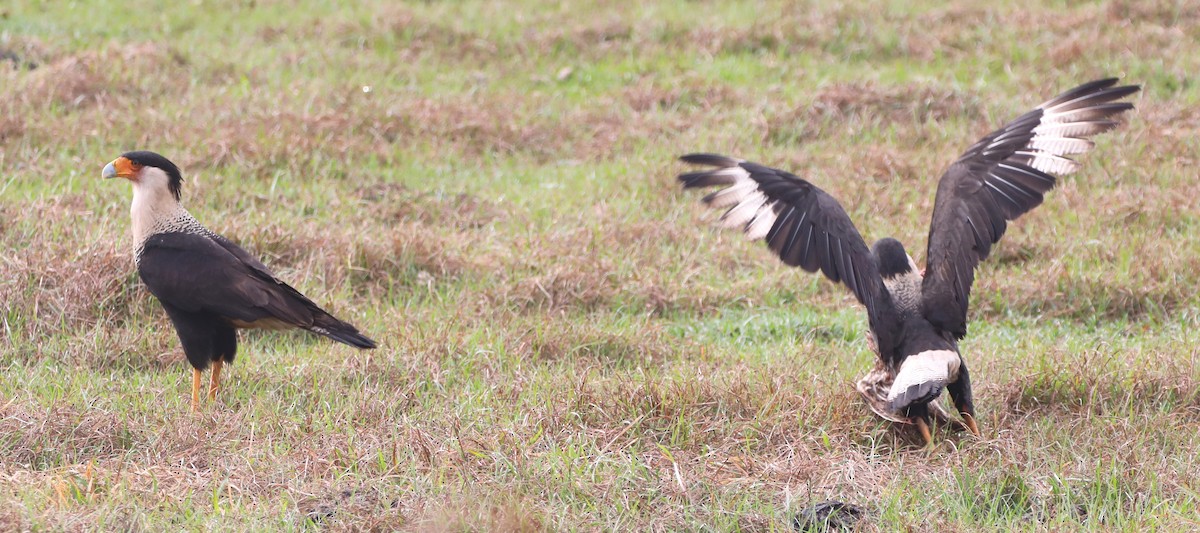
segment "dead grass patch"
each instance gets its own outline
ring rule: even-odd
[[[1066,254],[1096,254],[1096,248],[1081,250],[1076,247],[1059,244],[1045,246],[1038,244],[1038,254],[1027,261],[1025,254],[1018,253],[1018,269],[1037,272],[1036,276],[1006,276],[999,281],[994,278],[977,285],[971,311],[974,316],[999,317],[1014,311],[1030,316],[1041,316],[1071,320],[1086,323],[1124,319],[1135,320],[1158,316],[1166,316],[1187,305],[1192,295],[1186,288],[1193,285],[1192,279],[1200,264],[1188,251],[1172,247],[1169,237],[1124,244],[1124,249],[1102,250],[1099,260],[1110,270],[1087,273],[1076,272],[1059,258]],[[991,277],[991,273],[984,271],[979,277]]]
[[[748,256],[739,242],[710,250],[681,250],[663,244],[692,242],[691,233],[710,230],[677,223],[629,221],[596,229],[566,229],[522,239],[511,244],[504,281],[495,284],[486,296],[489,301],[525,313],[540,312],[554,314],[575,310],[588,312],[615,305],[627,309],[660,315],[675,312],[706,313],[727,305],[745,305],[751,286],[755,294],[774,290],[791,291],[789,272],[770,278],[767,282],[701,283],[698,279],[708,280],[717,271],[734,276],[749,269],[769,268],[773,264],[767,253],[762,257]],[[599,206],[588,217],[603,220],[616,215]],[[554,227],[569,228],[569,224],[559,223]]]
[[[405,221],[422,224],[429,227],[454,228],[460,230],[478,229],[508,218],[508,213],[505,207],[494,201],[465,192],[453,194],[436,191],[418,191],[400,184],[384,183],[359,188],[356,195],[370,206],[373,220]]]
[[[472,497],[469,490],[467,494],[444,498],[439,501],[427,503],[425,513],[415,521],[415,530],[425,532],[478,531],[500,531],[518,533],[542,531],[546,530],[545,520],[537,504],[515,496]]]
[[[808,49],[818,45],[820,36],[801,28],[785,27],[765,23],[744,27],[714,27],[702,26],[667,32],[668,41],[673,41],[679,46],[694,46],[708,54],[722,54],[735,55],[778,52]]]
[[[515,324],[509,325],[505,330],[517,330],[508,334],[511,350],[517,353],[526,354],[539,361],[553,362],[564,361],[578,361],[603,367],[634,368],[657,365],[668,359],[674,351],[674,345],[669,342],[661,329],[656,327],[633,328],[617,333],[600,328],[590,321],[580,321],[559,316],[536,326],[519,327]]]
[[[141,98],[151,94],[181,91],[186,85],[185,60],[164,46],[150,43],[141,43],[121,46],[111,46],[98,51],[84,52],[62,56],[36,69],[9,73],[5,91],[0,92],[0,101],[10,105],[13,110],[29,109],[44,112],[47,107],[55,106],[67,109],[78,109],[100,104],[114,97],[127,98]],[[34,115],[26,115],[26,120],[34,120]]]
[[[746,95],[731,87],[713,80],[696,80],[684,83],[665,85],[652,78],[642,78],[636,83],[622,90],[622,95],[630,109],[637,113],[645,113],[659,111],[694,113],[702,113],[723,108],[734,108],[746,105]]]
[[[5,33],[0,39],[0,72],[4,65],[14,70],[33,70],[39,67],[51,57],[49,49],[41,40],[31,36]]]
[[[16,505],[5,505],[3,510],[0,510],[0,527],[6,531],[29,531],[33,529],[29,521],[18,512]]]
[[[620,245],[618,241],[606,239],[585,228],[576,228],[537,235],[512,245],[511,268],[511,281],[497,284],[489,299],[497,304],[523,310],[538,310],[553,313],[569,309],[592,310],[614,299],[621,292],[619,275],[616,264],[607,252],[607,246]]]
[[[561,23],[548,24],[544,29],[526,31],[524,41],[535,43],[529,53],[546,52],[563,55],[567,57],[596,58],[627,47],[633,42],[644,42],[642,35],[644,31],[635,27],[631,24],[618,18],[605,18],[601,17],[581,24]]]
[[[7,140],[18,138],[24,135],[25,131],[25,120],[17,115],[10,106],[0,107],[0,145],[3,145]]]
[[[81,412],[64,405],[47,408],[33,408],[11,402],[0,408],[0,443],[8,463],[35,470],[43,470],[69,464],[82,464],[93,460],[107,458],[131,449],[140,441],[133,426],[112,413],[96,410]]]
[[[234,163],[251,168],[261,176],[271,176],[280,168],[295,168],[319,154],[343,160],[350,156],[375,158],[386,163],[406,156],[407,147],[422,146],[437,138],[440,151],[471,159],[519,154],[542,164],[563,158],[589,160],[604,158],[670,131],[671,123],[630,116],[611,105],[562,110],[559,114],[542,114],[528,98],[517,102],[518,95],[489,93],[483,96],[455,96],[387,99],[372,96],[332,97],[324,107],[303,112],[269,107],[221,112],[213,121],[183,119],[184,128],[202,128],[177,133],[175,141],[203,148],[190,156],[192,162],[209,166]]]
[[[459,62],[466,60],[482,60],[496,57],[500,52],[500,45],[490,36],[462,29],[454,25],[451,19],[432,20],[418,15],[408,7],[390,4],[381,7],[364,23],[338,23],[331,30],[338,42],[345,46],[368,48],[373,45],[372,40],[381,38],[399,44],[402,55],[409,58],[429,54]]]
[[[301,24],[291,23],[266,25],[258,29],[255,34],[260,41],[269,46],[288,39],[325,42],[337,47],[358,51],[386,48],[399,55],[399,61],[416,62],[427,56],[434,56],[442,63],[480,61],[499,56],[501,44],[488,35],[462,29],[451,19],[424,17],[409,7],[397,4],[372,6],[371,16],[350,19],[335,17],[314,17]],[[297,60],[306,52],[300,52],[290,60]]]
[[[1143,371],[1121,372],[1101,372],[1091,366],[1074,365],[1070,368],[1019,377],[1004,386],[1003,403],[1006,410],[1014,416],[1024,417],[1033,414],[1041,416],[1056,412],[1080,416],[1119,416],[1168,410],[1175,416],[1200,421],[1200,385],[1183,375],[1168,377]]]
[[[770,376],[763,373],[728,375],[700,370],[694,379],[670,379],[606,380],[578,385],[569,403],[563,406],[572,417],[548,417],[549,421],[578,419],[577,423],[589,428],[603,428],[613,446],[626,447],[637,441],[644,448],[654,449],[658,444],[669,445],[671,449],[699,453],[717,448],[733,453],[737,450],[765,450],[796,439],[791,421],[808,420],[834,424],[852,434],[851,424],[861,426],[867,411],[851,415],[852,409],[825,405],[793,383],[791,376]],[[630,424],[636,425],[628,430],[620,430]],[[861,407],[860,402],[854,402],[851,407]],[[547,428],[556,428],[556,424],[550,423]]]
[[[153,112],[144,102],[185,92],[189,79],[184,60],[166,48],[149,44],[75,54],[28,73],[12,74],[11,90],[0,91],[0,108],[11,111],[0,123],[0,136],[8,141],[23,139],[31,143],[50,142],[63,128],[76,127],[79,118],[44,113],[47,108],[95,109],[96,120],[110,109],[136,108],[123,122],[140,133],[139,145],[171,145],[196,147],[172,158],[187,168],[239,167],[262,179],[276,176],[280,168],[302,173],[324,159],[348,160],[371,158],[387,163],[408,156],[409,147],[423,147],[436,138],[439,152],[475,159],[500,155],[520,155],[541,163],[565,159],[596,160],[627,151],[677,130],[682,123],[672,115],[631,112],[628,106],[594,102],[590,105],[545,112],[552,95],[497,92],[429,97],[406,94],[364,93],[345,87],[315,87],[308,83],[264,89],[238,101],[192,103],[166,112]],[[312,94],[301,110],[279,93]]]
[[[1200,109],[1181,102],[1169,101],[1150,106],[1143,106],[1137,111],[1134,127],[1140,126],[1135,137],[1131,135],[1140,145],[1154,149],[1144,148],[1136,154],[1138,164],[1154,168],[1166,168],[1174,170],[1188,169],[1197,165],[1200,160],[1190,149],[1191,144],[1200,131]],[[1174,195],[1174,201],[1189,200],[1184,194]],[[1186,181],[1176,186],[1189,187],[1192,183]]]
[[[391,294],[398,287],[432,289],[434,285],[474,274],[482,267],[478,255],[486,255],[474,238],[448,233],[440,226],[429,226],[418,222],[398,221],[383,229],[367,224],[346,221],[345,225],[330,226],[326,224],[308,222],[299,227],[273,224],[262,226],[237,224],[224,234],[258,257],[286,282],[297,282],[329,288],[348,286],[357,296],[378,298]]]
[[[1167,27],[1180,26],[1195,28],[1192,22],[1200,21],[1200,3],[1193,0],[1153,0],[1145,1],[1117,0],[1107,3],[1107,14],[1110,22],[1118,23],[1123,22],[1148,22]]]
[[[828,136],[853,136],[865,129],[884,127],[888,124],[924,124],[949,119],[976,120],[983,114],[977,97],[952,90],[926,86],[884,87],[871,83],[846,84],[838,83],[823,88],[811,102],[789,112],[768,120],[766,138],[776,144],[787,145]],[[921,142],[926,135],[915,129],[913,142]]]
[[[613,264],[605,259],[595,258],[587,264],[553,265],[532,276],[524,277],[512,287],[501,287],[491,300],[524,309],[554,312],[569,309],[577,309],[585,311],[595,310],[612,300],[621,291],[613,274]]]
[[[0,298],[10,312],[22,318],[22,337],[35,338],[59,332],[59,328],[87,330],[95,323],[119,324],[130,312],[133,302],[139,298],[131,280],[132,259],[128,252],[117,252],[111,244],[92,244],[80,247],[74,242],[57,242],[22,248],[4,262],[4,274],[0,281]]]
[[[375,287],[376,291],[389,288],[394,284],[410,287],[421,287],[430,290],[437,284],[478,273],[483,267],[476,257],[469,256],[465,250],[470,243],[450,238],[431,238],[429,228],[418,226],[401,227],[393,234],[381,239],[372,239],[356,245],[348,281],[358,291]],[[367,294],[378,293],[369,290]]]
[[[301,515],[298,526],[302,528],[309,526],[316,526],[333,531],[372,531],[395,530],[408,524],[408,520],[398,507],[400,501],[389,497],[374,486],[362,485],[348,488],[330,488],[323,493],[301,498],[297,503],[297,509]]]

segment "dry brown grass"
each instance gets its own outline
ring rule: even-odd
[[[1200,19],[1200,4],[1194,0],[1156,0],[1147,2],[1114,1],[1108,4],[1107,14],[1112,21],[1146,22],[1169,27],[1176,26],[1194,29],[1194,22]]]
[[[1195,181],[1197,30],[1194,2],[1114,2],[1048,7],[997,3],[942,6],[651,4],[592,3],[587,5],[409,4],[333,14],[261,1],[251,13],[236,5],[193,21],[185,6],[161,14],[170,39],[148,26],[130,35],[98,11],[94,23],[66,13],[62,26],[38,22],[0,35],[0,268],[0,453],[0,529],[287,529],[459,531],[787,529],[792,512],[818,500],[843,499],[868,508],[866,530],[1054,530],[1186,528],[1195,505],[1200,398],[1195,345],[1197,265]],[[793,170],[842,200],[868,239],[899,236],[921,262],[935,177],[971,141],[1071,83],[1114,72],[1147,86],[1125,128],[1105,137],[1039,209],[1016,222],[978,273],[966,350],[986,438],[939,434],[934,453],[915,448],[913,432],[876,421],[853,392],[853,379],[870,365],[862,313],[840,287],[777,265],[762,245],[713,228],[695,196],[676,190],[674,156],[694,150],[724,152]],[[128,248],[127,187],[96,179],[100,164],[133,147],[158,150],[184,166],[186,203],[202,221],[246,247],[285,279],[382,342],[381,349],[360,354],[298,334],[248,333],[220,400],[196,416],[186,413],[187,369],[170,324],[134,274]],[[16,6],[15,17],[39,22],[53,16]]]
[[[782,115],[768,123],[766,138],[779,144],[790,144],[841,135],[862,135],[868,130],[895,124],[906,130],[915,131],[917,136],[907,139],[913,143],[926,142],[932,130],[927,123],[954,119],[977,120],[981,114],[977,97],[963,95],[956,91],[922,85],[913,87],[893,86],[884,88],[871,83],[841,83],[821,88],[811,101],[805,101],[790,113]]]
[[[84,329],[97,322],[119,324],[129,315],[134,292],[129,274],[133,259],[128,252],[117,251],[111,243],[96,243],[80,247],[77,242],[61,242],[48,248],[32,247],[22,249],[2,261],[4,274],[0,278],[0,299],[5,300],[8,311],[23,319],[19,332],[6,327],[3,335],[16,334],[22,338],[35,338],[55,334],[65,329]]]
[[[0,94],[0,100],[15,109],[43,111],[51,106],[67,109],[78,109],[107,104],[115,99],[145,98],[151,95],[160,96],[165,92],[176,93],[183,89],[184,60],[159,44],[144,43],[136,45],[107,47],[103,50],[64,55],[36,68],[10,71],[6,90]],[[113,68],[114,64],[123,67],[118,71]],[[179,80],[172,84],[171,79]]]

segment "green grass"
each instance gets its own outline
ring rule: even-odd
[[[1200,296],[1200,185],[1194,170],[1200,135],[1200,6],[1193,1],[915,4],[656,2],[362,2],[345,9],[318,1],[250,2],[16,2],[0,12],[0,529],[768,530],[787,531],[797,510],[830,498],[867,508],[866,528],[877,530],[1193,530],[1200,499]],[[895,235],[921,263],[936,179],[946,164],[980,136],[1063,89],[1106,74],[1144,85],[1137,107],[1035,211],[1017,221],[976,276],[969,337],[961,345],[972,370],[983,440],[940,434],[932,452],[869,412],[852,386],[872,364],[864,314],[844,289],[779,264],[762,245],[713,228],[694,195],[678,191],[674,158],[689,151],[723,152],[793,170],[840,198],[868,240]],[[133,273],[126,184],[99,180],[100,167],[130,148],[156,150],[184,167],[184,202],[198,219],[262,257],[280,276],[380,341],[381,349],[361,353],[300,334],[247,332],[220,399],[197,416],[188,412],[189,370],[167,318]]]

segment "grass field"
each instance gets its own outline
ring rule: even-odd
[[[771,2],[364,2],[340,10],[318,1],[46,2],[19,0],[0,6],[0,530],[643,530],[786,531],[795,512],[825,499],[865,506],[864,530],[1195,530],[1200,524],[1200,193],[1200,3],[1161,1],[1053,2],[1037,9],[1006,1],[858,4]],[[678,190],[676,156],[693,150],[728,153],[798,172],[839,198],[869,240],[894,235],[921,261],[936,178],[976,138],[1066,88],[1107,74],[1145,86],[1123,128],[1107,135],[1041,207],[1015,223],[978,273],[964,354],[971,367],[983,439],[940,434],[929,451],[869,412],[852,385],[872,364],[864,313],[848,292],[818,277],[781,266],[763,245],[715,228],[696,195]],[[361,352],[301,334],[248,332],[219,402],[189,413],[190,370],[165,315],[134,274],[126,182],[100,180],[101,166],[130,149],[155,149],[184,167],[184,202],[196,217],[264,259],[280,276],[381,342],[380,350]]]

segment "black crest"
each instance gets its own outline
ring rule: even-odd
[[[875,256],[881,276],[889,279],[902,274],[906,274],[912,271],[908,256],[903,246],[898,240],[891,238],[883,238],[874,244],[872,252]]]
[[[122,156],[139,165],[158,168],[164,171],[169,177],[169,188],[176,200],[181,200],[181,193],[182,177],[179,168],[171,161],[159,154],[149,151],[132,151],[124,154]]]

